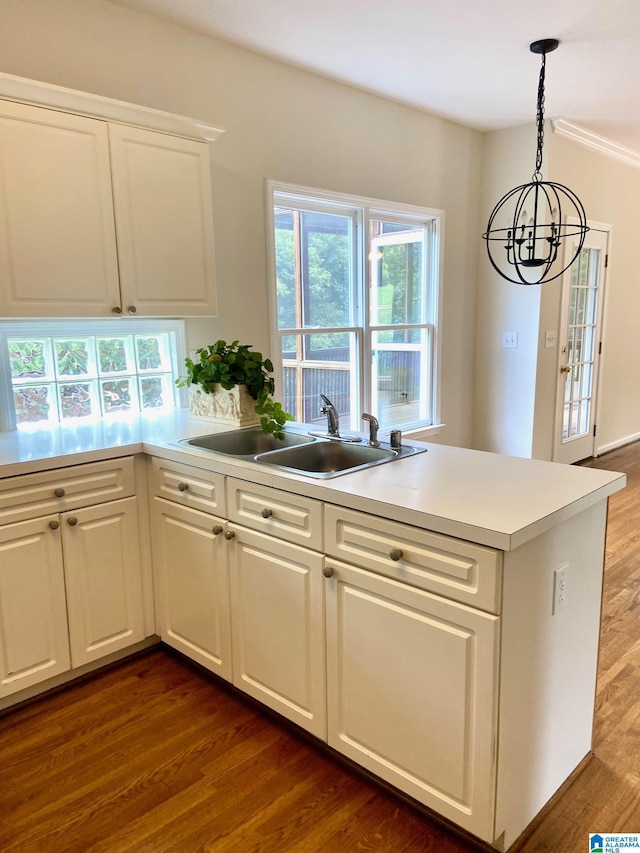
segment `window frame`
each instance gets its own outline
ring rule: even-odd
[[[438,209],[348,194],[267,179],[265,185],[267,236],[268,290],[270,347],[273,357],[277,393],[283,398],[284,389],[281,338],[284,334],[312,334],[317,330],[312,327],[279,330],[275,244],[275,223],[274,206],[285,201],[277,196],[286,196],[286,202],[295,208],[298,202],[306,210],[345,215],[355,214],[355,233],[352,325],[333,329],[323,328],[316,331],[354,333],[356,337],[356,363],[361,379],[358,383],[358,393],[353,397],[354,405],[351,429],[361,429],[359,418],[363,411],[372,411],[372,371],[365,368],[371,363],[373,335],[378,331],[387,330],[387,326],[372,325],[370,312],[371,274],[367,258],[371,220],[381,220],[416,226],[420,224],[427,227],[425,260],[427,284],[420,324],[407,324],[408,329],[428,328],[432,368],[428,378],[431,421],[413,422],[404,428],[406,433],[437,434],[441,426],[441,361],[442,345],[441,324],[442,308],[445,211]],[[390,328],[401,329],[405,326],[395,324]]]
[[[175,337],[175,348],[171,348],[170,354],[173,377],[178,378],[186,355],[185,320],[158,318],[120,318],[72,318],[68,319],[52,318],[12,319],[0,318],[0,433],[14,431],[19,428],[16,422],[12,383],[7,342],[9,338],[39,336],[48,337],[122,335],[174,333]],[[184,407],[186,403],[186,391],[176,389],[176,407]],[[35,423],[29,429],[52,429],[65,423],[55,424]],[[139,417],[142,412],[133,412],[124,417]],[[103,416],[95,420],[110,421]],[[114,414],[113,418],[124,416]]]

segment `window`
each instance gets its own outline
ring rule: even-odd
[[[175,385],[178,364],[184,361],[178,357],[184,352],[184,328],[180,321],[128,320],[101,320],[73,321],[26,321],[4,322],[0,324],[0,377],[6,377],[3,397],[9,400],[2,424],[4,429],[39,427],[64,423],[76,423],[123,415],[130,415],[173,408],[179,399]]]
[[[301,422],[321,422],[319,392],[329,397],[351,429],[359,430],[363,410],[375,414],[382,427],[423,428],[438,424],[438,310],[440,283],[440,248],[443,212],[412,206],[344,196],[268,182],[271,215],[272,265],[273,351],[279,355],[274,361],[285,407]]]

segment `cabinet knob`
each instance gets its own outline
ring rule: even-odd
[[[132,306],[128,306],[128,313],[133,315],[137,313],[137,310],[135,306],[131,305]]]
[[[182,482],[181,481],[178,485],[178,490],[182,492],[186,492],[188,489],[188,483]]]
[[[331,567],[326,567],[323,569],[323,573],[324,577],[329,578],[333,577],[334,573],[334,569]]]
[[[65,494],[65,489],[60,487],[54,490],[54,495],[59,498],[64,496]]]
[[[50,529],[54,530],[58,529],[60,525],[58,520],[50,520],[49,525]]]
[[[71,526],[76,526],[78,522],[78,521],[77,517],[72,516],[68,518],[68,524]]]
[[[122,314],[122,310],[120,306],[116,306],[112,309],[112,313],[117,316],[119,316]]]
[[[216,536],[223,532],[223,528],[221,525],[215,525],[212,529],[212,533]]]
[[[398,548],[392,548],[389,554],[390,559],[394,561],[398,561],[402,559],[403,555],[403,551]]]
[[[272,516],[273,513],[271,509],[267,508],[262,508],[261,513],[262,517],[266,519]]]
[[[229,530],[225,533],[225,538],[228,540],[232,540],[235,536],[235,531]]]

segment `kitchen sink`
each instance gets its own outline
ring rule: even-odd
[[[314,478],[325,479],[361,470],[413,454],[425,452],[426,448],[404,445],[399,449],[393,449],[387,444],[377,447],[362,443],[311,436],[307,433],[285,430],[280,438],[266,433],[259,426],[180,440],[178,444],[218,454],[230,455],[243,460]]]
[[[265,464],[276,465],[280,468],[317,477],[327,477],[389,461],[399,456],[397,451],[379,447],[335,441],[321,441],[315,443],[257,455],[256,461]]]
[[[291,432],[283,432],[279,438],[271,434],[266,433],[258,426],[221,433],[213,434],[190,439],[183,439],[180,443],[218,453],[235,456],[252,457],[267,452],[315,442],[314,438],[306,434]]]

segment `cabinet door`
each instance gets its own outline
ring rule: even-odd
[[[228,529],[235,537],[229,542],[232,614],[233,664],[233,684],[247,693],[319,737],[326,739],[324,628],[323,608],[323,557],[318,553],[230,524]]]
[[[132,127],[114,124],[109,127],[121,287],[124,313],[132,307],[139,315],[216,315],[209,146],[205,143]]]
[[[144,639],[143,585],[136,498],[129,498],[61,514],[72,666],[77,667],[127,647]]]
[[[106,122],[18,103],[2,102],[0,108],[0,316],[56,316],[103,315],[120,303],[107,128]]]
[[[227,680],[231,680],[231,650],[227,545],[223,535],[225,521],[195,510],[155,497],[153,501],[153,513],[152,542],[157,601],[157,629],[163,641]]]
[[[492,841],[495,791],[495,741],[497,697],[498,618],[357,568],[327,560],[327,567],[333,569],[333,577],[327,581],[328,739],[331,746],[442,815],[487,841]]]
[[[0,697],[7,696],[69,670],[70,662],[63,563],[59,529],[52,529],[49,525],[59,526],[58,514],[31,521],[26,521],[0,527]]]

